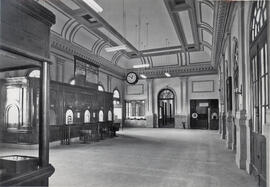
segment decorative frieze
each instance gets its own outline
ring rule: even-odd
[[[154,67],[150,69],[138,69],[136,70],[132,69],[127,70],[127,72],[132,71],[134,71],[139,74],[143,74],[147,76],[147,78],[160,78],[165,77],[165,74],[163,73],[167,72],[170,73],[172,77],[187,76],[202,75],[217,74],[217,70],[210,64],[199,64],[201,65],[196,65],[180,66],[162,67]]]

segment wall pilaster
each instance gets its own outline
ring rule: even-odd
[[[232,149],[233,147],[233,116],[231,111],[229,111],[228,113],[227,111],[226,122],[226,141],[227,147],[228,149]]]
[[[246,115],[246,111],[244,110],[242,110],[236,113],[236,115],[235,126],[236,124],[236,162],[237,166],[241,169],[246,169],[247,149],[247,140],[246,136],[247,132],[246,121],[247,120]]]

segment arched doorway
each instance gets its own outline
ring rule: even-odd
[[[263,133],[264,130],[263,125],[266,121],[266,109],[270,108],[269,101],[269,65],[267,47],[267,21],[267,11],[266,0],[254,2],[252,8],[250,24],[250,73],[251,91],[252,95],[251,98],[252,110],[251,143],[251,171],[254,176],[258,177],[259,186],[266,186],[266,139]]]
[[[173,92],[169,89],[164,89],[160,91],[158,95],[158,127],[161,128],[174,128],[175,126],[175,121],[174,117],[175,113],[175,97]]]
[[[19,128],[20,122],[20,111],[17,105],[13,104],[11,105],[9,105],[6,110],[6,118],[7,130],[9,131],[11,130],[15,130]]]

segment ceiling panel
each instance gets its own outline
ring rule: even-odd
[[[191,52],[189,53],[190,59],[190,63],[199,63],[210,62],[211,60],[211,56],[207,53],[204,51],[197,51],[195,52]]]
[[[80,9],[80,8],[77,4],[70,0],[60,0],[61,2],[71,9],[74,10]]]
[[[115,29],[123,36],[134,46],[139,50],[158,48],[163,47],[180,45],[177,35],[175,31],[171,20],[164,4],[164,0],[125,0],[123,9],[123,0],[95,0],[104,10],[100,15]],[[122,15],[125,11],[125,16]]]
[[[205,46],[203,48],[206,53],[210,56],[212,56],[212,51],[209,47]]]
[[[77,32],[74,37],[73,42],[91,51],[92,49],[93,44],[94,46],[95,41],[99,39],[98,37],[91,33],[83,27],[81,27]]]
[[[207,24],[211,26],[212,28],[213,26],[213,12],[214,12],[212,8],[207,4],[202,2],[200,2],[201,12],[201,20],[202,22]]]
[[[203,41],[207,42],[208,44],[212,45],[212,34],[204,29],[202,29],[202,37]]]
[[[178,63],[177,55],[175,54],[172,55],[158,56],[156,56],[152,57],[153,65],[154,66],[165,66],[178,65],[179,61]]]
[[[190,18],[188,10],[184,10],[186,11],[182,11],[178,13],[181,21],[181,23],[183,27],[183,29],[187,43],[188,44],[193,44],[194,42],[194,38],[193,34],[192,29]]]

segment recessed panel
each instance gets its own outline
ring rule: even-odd
[[[85,48],[86,48],[91,51],[92,49],[92,47],[95,42],[98,38],[93,34],[91,33],[83,27],[81,27],[77,32],[74,37],[73,42]]]
[[[98,0],[97,2],[104,10],[100,15],[119,33],[124,37],[135,47],[139,50],[143,50],[157,48],[172,46],[176,46],[180,45],[180,43],[167,9],[163,0],[131,0],[127,1],[119,0]]]
[[[213,27],[213,10],[210,6],[206,4],[201,2],[200,4],[201,12],[201,21],[207,24],[212,27]]]
[[[61,2],[71,9],[74,10],[80,9],[80,7],[75,3],[71,0],[60,0]]]
[[[203,47],[205,52],[210,56],[212,55],[212,51],[209,47],[205,46]]]
[[[106,45],[105,48],[104,46],[100,53],[100,57],[101,56],[108,60],[108,61],[112,61],[112,59],[114,55],[116,52],[106,52],[105,49],[106,48],[111,46]]]
[[[191,52],[189,53],[190,57],[190,63],[198,63],[209,62],[211,60],[211,56],[204,51],[198,51],[194,52]]]
[[[212,45],[212,34],[207,31],[204,29],[202,31],[202,37],[203,41],[207,42],[208,44]]]
[[[108,37],[108,38],[114,42],[118,45],[121,46],[119,45],[124,45],[124,43],[120,40],[107,30],[106,29],[102,27],[103,28],[98,28],[98,30]],[[124,51],[131,52],[132,50],[128,48]]]
[[[186,11],[182,11],[178,13],[181,21],[182,26],[183,26],[182,28],[184,32],[186,40],[188,44],[192,44],[194,43],[194,39],[192,29],[190,18],[188,10],[184,10]]]
[[[173,55],[166,55],[158,56],[154,56],[152,57],[153,65],[154,66],[163,66],[178,65],[177,56],[176,54],[171,54]]]
[[[207,80],[203,81],[192,81],[192,91],[193,93],[204,92],[214,92],[214,81],[212,80]]]
[[[138,84],[136,85],[128,85],[127,88],[127,94],[130,95],[140,95],[144,93],[144,85],[142,84]]]

